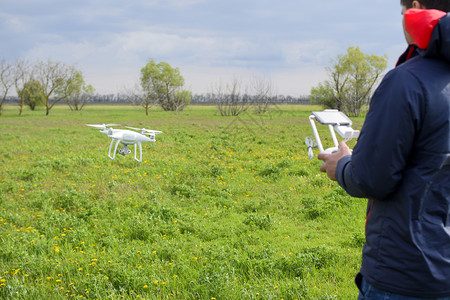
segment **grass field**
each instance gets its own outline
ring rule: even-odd
[[[310,111],[322,108],[309,106],[278,106],[269,114],[261,116],[250,113],[237,117],[220,117],[213,106],[192,106],[177,114],[154,108],[147,118],[143,110],[130,106],[87,106],[82,112],[72,112],[65,106],[55,106],[47,117],[43,111],[27,111],[19,118],[17,107],[6,106],[0,120],[0,299],[59,299],[63,298],[124,299],[357,299],[357,290],[352,281],[358,270],[363,242],[366,201],[347,196],[340,187],[318,171],[321,162],[316,159],[308,160],[304,139],[311,134],[308,118]],[[133,158],[133,153],[110,160],[107,155],[110,139],[84,123],[118,123],[128,126],[149,128],[163,131],[155,143],[144,144],[143,162],[138,164]],[[364,119],[354,119],[354,128],[359,129]],[[329,136],[326,126],[318,126],[324,137]]]

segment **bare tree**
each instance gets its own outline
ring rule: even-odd
[[[83,108],[90,99],[92,99],[95,89],[90,85],[86,85],[83,77],[80,72],[76,72],[75,76],[71,84],[70,90],[71,90],[66,98],[67,103],[69,107],[72,111],[79,111],[83,109]]]
[[[12,64],[3,60],[1,61],[0,62],[0,94],[1,92],[0,99],[0,116],[2,115],[3,107],[4,102],[6,99],[11,87],[14,85],[14,69]]]
[[[145,110],[147,116],[149,115],[149,111],[151,107],[155,104],[156,101],[154,97],[154,93],[149,89],[143,89],[141,85],[140,84],[136,84],[134,88],[125,90],[125,98],[130,102],[137,106],[142,106]]]
[[[19,98],[19,116],[21,116],[23,112],[23,109],[25,105],[25,94],[23,93],[22,92],[26,83],[26,82],[30,81],[33,76],[32,74],[30,65],[27,61],[23,60],[16,60],[14,63],[14,82],[16,90],[16,92]]]
[[[216,84],[213,88],[212,92],[210,93],[210,97],[217,103],[217,107],[221,116],[237,116],[246,111],[251,103],[249,93],[243,92],[242,81],[235,78],[230,82],[232,83],[227,84],[225,88],[222,87],[222,84]]]
[[[35,75],[37,80],[40,81],[44,89],[45,99],[46,115],[48,115],[50,111],[54,106],[54,105],[70,96],[74,90],[74,85],[77,81],[76,78],[79,73],[74,66],[69,66],[62,63],[48,60],[47,62],[40,62],[35,65]]]
[[[192,96],[192,94],[191,92],[187,90],[179,89],[179,90],[175,92],[172,102],[173,102],[174,111],[175,110],[177,114],[179,111],[183,111],[185,107],[189,104]]]
[[[67,97],[67,101],[69,108],[73,111],[81,111],[88,102],[92,99],[93,95],[93,89],[91,90],[84,90],[71,95]]]
[[[212,83],[210,89],[211,90],[207,93],[207,97],[211,100],[208,100],[212,103],[216,103],[217,108],[219,112],[223,117],[224,113],[221,111],[223,111],[223,107],[225,104],[225,97],[226,97],[224,89],[222,85],[222,83]]]
[[[273,87],[272,83],[268,80],[261,78],[253,78],[251,82],[251,86],[254,93],[252,96],[252,103],[255,109],[255,113],[259,114],[263,114],[268,112],[270,105],[273,104]]]

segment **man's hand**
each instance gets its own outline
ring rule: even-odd
[[[335,173],[338,161],[343,157],[352,154],[349,148],[346,144],[345,142],[340,142],[338,146],[338,151],[334,153],[330,154],[321,153],[318,155],[318,159],[324,161],[324,164],[320,167],[320,171],[322,172],[326,172],[328,176],[331,180],[336,180]]]

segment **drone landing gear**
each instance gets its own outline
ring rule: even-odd
[[[109,158],[113,160],[115,159],[115,155],[117,151],[118,146],[120,142],[120,140],[112,139],[109,150],[108,155]],[[136,161],[141,162],[142,160],[142,146],[141,142],[137,142],[135,145],[134,158]],[[122,145],[124,146],[120,149],[119,149],[118,153],[125,156],[126,155],[131,153],[131,149],[130,151],[127,147],[129,145]],[[139,145],[140,155],[139,160],[137,157],[137,148]],[[114,149],[114,151],[111,156],[111,153],[112,147],[114,143],[115,140],[116,142]]]

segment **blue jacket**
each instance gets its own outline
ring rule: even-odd
[[[450,14],[442,14],[432,27],[424,50],[412,44],[399,61],[398,65],[386,75],[373,95],[368,113],[352,156],[346,156],[339,161],[336,171],[337,181],[349,194],[356,197],[369,198],[366,225],[366,243],[363,249],[361,273],[368,282],[377,288],[394,293],[416,297],[439,297],[450,296]],[[426,23],[413,26],[430,25]]]

